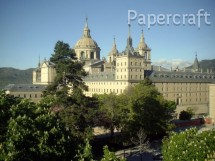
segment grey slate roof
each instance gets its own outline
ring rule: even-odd
[[[115,81],[115,71],[111,71],[111,72],[109,71],[107,72],[103,72],[95,74],[89,74],[88,76],[84,77],[83,81]]]
[[[48,85],[44,85],[28,84],[11,84],[7,85],[4,89],[5,90],[7,90],[11,92],[39,92],[44,91],[47,86]]]
[[[166,71],[148,71],[150,70],[144,72],[145,76],[148,76],[151,81],[152,79],[152,82],[159,82],[163,83],[168,82],[174,82],[189,83],[193,83],[191,82],[197,83],[195,82],[204,83],[215,83],[215,74],[202,73],[198,72],[184,72]]]

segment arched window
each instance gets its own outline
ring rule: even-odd
[[[147,58],[148,60],[148,56],[146,50],[144,54],[146,60]]]
[[[109,58],[109,62],[111,62],[112,61],[110,56]]]
[[[94,59],[94,52],[91,52],[90,55],[90,59]]]
[[[80,57],[81,56],[80,58],[83,59],[85,58],[85,54],[82,50]]]

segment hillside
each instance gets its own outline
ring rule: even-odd
[[[7,67],[3,67],[5,68],[0,68],[0,89],[3,89],[6,85],[11,84],[28,84],[32,83],[32,73],[34,69],[32,68],[24,70],[21,70],[13,68]]]
[[[214,72],[215,70],[215,59],[211,59],[213,60],[203,60],[199,62],[200,66],[201,69],[202,67],[204,73],[205,71],[206,73],[207,69],[213,69]],[[188,66],[190,67],[187,67],[187,69],[192,69],[192,66]]]

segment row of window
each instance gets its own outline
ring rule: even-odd
[[[207,98],[203,99],[201,98],[197,99],[199,98],[191,99],[192,98],[188,99],[176,99],[176,103],[179,105],[185,103],[190,103],[188,104],[192,103],[196,104],[194,103],[198,103],[202,102],[200,103],[207,102]]]
[[[193,97],[206,96],[207,98],[208,94],[207,92],[199,92],[197,93],[182,93],[178,94],[172,93],[163,93],[164,97]]]
[[[143,64],[140,62],[138,63],[138,62],[130,62],[130,64],[131,66],[141,66]],[[123,66],[123,65],[126,66],[127,64],[126,62],[117,63],[117,66]],[[146,65],[148,65],[146,64]],[[144,63],[143,63],[144,64]]]
[[[155,73],[154,77],[167,78],[197,78],[202,79],[200,78],[209,79],[215,79],[215,76],[213,75],[185,75],[171,74],[173,75],[162,74],[156,75]]]
[[[126,82],[88,82],[85,84],[90,85],[126,85]]]
[[[29,98],[41,98],[42,96],[42,94],[17,94],[15,95],[16,94],[12,95],[16,97]]]
[[[191,87],[195,88],[200,87],[204,88],[208,86],[207,85],[206,83],[156,83],[156,84],[159,88],[159,86],[164,86],[162,87],[166,86],[170,86],[169,87],[171,86],[174,87]]]
[[[131,72],[142,72],[142,69],[130,69]],[[123,69],[118,69],[115,71],[120,72],[120,71],[123,72]],[[124,69],[124,72],[128,71],[126,70],[128,69]]]
[[[82,51],[80,54],[80,59],[84,59],[87,58],[88,60],[88,54],[84,54],[86,53]],[[94,59],[94,52],[91,52],[89,56],[90,59]]]
[[[89,91],[87,92],[98,92],[107,93],[111,93],[111,92],[120,94],[124,92],[123,91],[122,89],[107,89],[93,88],[89,88]]]
[[[141,75],[137,76],[139,75],[130,75],[130,79],[142,79],[144,77]],[[124,75],[124,78],[123,77],[123,75],[118,76],[117,74],[117,79],[122,79],[127,79],[127,75]]]
[[[194,87],[196,88],[190,87],[183,87],[185,88],[181,87],[175,88],[176,87],[170,88],[166,87],[162,87],[160,88],[162,92],[165,91],[206,91],[208,90],[204,87]]]

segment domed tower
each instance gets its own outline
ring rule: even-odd
[[[75,52],[78,60],[83,61],[86,63],[88,63],[92,61],[99,60],[100,60],[100,49],[96,42],[91,37],[90,33],[90,29],[88,27],[87,17],[86,19],[85,26],[83,31],[83,35],[80,40],[79,39],[74,47]]]

